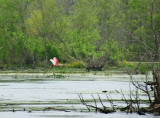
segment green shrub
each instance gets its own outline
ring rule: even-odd
[[[66,67],[73,68],[82,68],[83,66],[80,62],[74,61],[74,62],[67,64],[66,63]]]
[[[152,63],[142,63],[139,67],[139,69],[140,73],[144,74],[148,71],[151,71],[152,69]]]
[[[156,69],[160,69],[160,63],[159,62],[155,62],[154,67]]]
[[[134,68],[135,66],[135,64],[131,62],[129,62],[125,60],[123,62],[123,66],[125,67]]]

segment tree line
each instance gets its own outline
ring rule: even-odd
[[[8,66],[12,65],[23,66],[30,65],[34,67],[39,66],[44,66],[48,64],[50,58],[57,57],[61,63],[71,62],[76,59],[84,64],[97,63],[94,65],[101,63],[96,61],[100,59],[104,61],[109,61],[115,63],[127,61],[148,61],[152,62],[160,60],[160,0],[0,0],[0,66]],[[102,57],[107,58],[108,59],[103,59]]]

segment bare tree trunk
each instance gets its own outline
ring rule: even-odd
[[[160,103],[160,70],[156,70],[154,71],[153,72],[153,79],[156,83],[155,89],[156,89],[155,97],[155,101],[156,103]]]

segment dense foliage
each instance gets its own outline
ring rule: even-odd
[[[159,61],[160,57],[160,0],[0,0],[0,67],[14,65],[21,66],[25,66],[29,65],[34,67],[37,66],[47,66],[50,58],[55,57],[59,58],[62,63],[74,61],[67,55],[69,55],[74,58],[85,62],[85,61],[90,59],[91,55],[94,55],[94,59],[98,58],[109,53],[110,53],[108,61],[124,62],[124,60],[131,61],[138,61],[140,58],[144,61]]]

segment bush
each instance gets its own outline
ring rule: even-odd
[[[124,67],[134,68],[135,66],[135,64],[131,62],[129,62],[125,60],[123,62]]]
[[[66,63],[66,67],[73,68],[82,68],[83,66],[80,62],[74,61],[74,62],[67,64]]]
[[[152,69],[152,63],[142,63],[139,67],[139,72],[143,74],[144,74],[148,71],[151,71]]]

